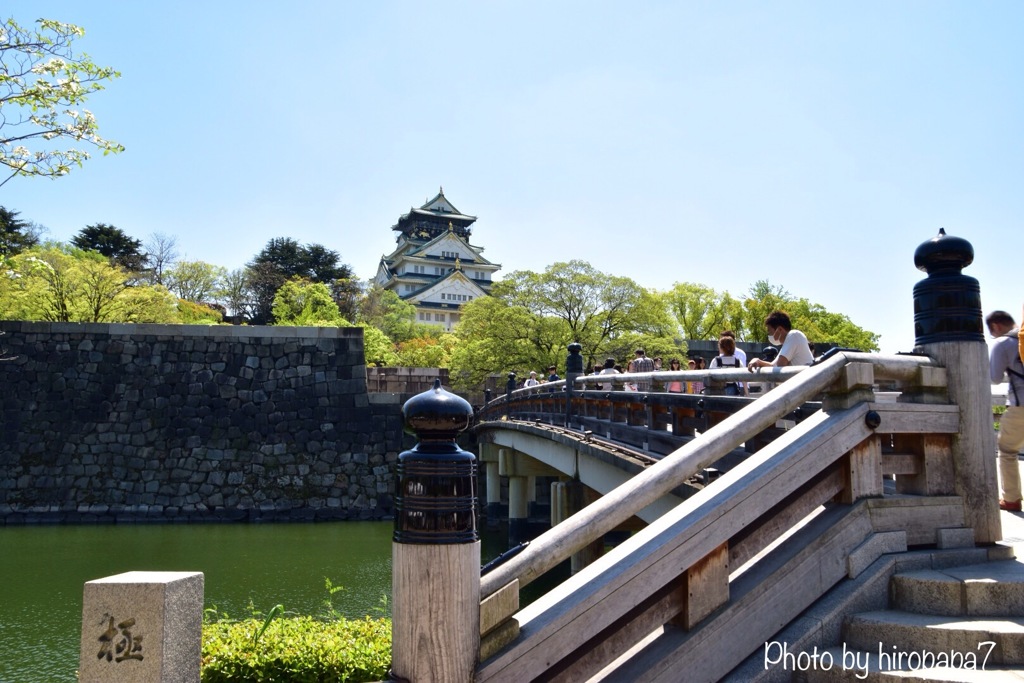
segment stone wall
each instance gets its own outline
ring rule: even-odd
[[[409,397],[431,389],[436,379],[440,379],[443,387],[450,391],[449,369],[445,368],[382,367],[368,367],[367,372],[367,388],[372,393],[394,393]]]
[[[400,400],[393,394],[368,395],[361,329],[0,322],[0,487],[0,523],[364,519],[379,519],[391,515],[395,465],[403,441]]]

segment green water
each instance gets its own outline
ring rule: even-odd
[[[347,617],[380,616],[391,591],[391,535],[393,527],[390,522],[347,522],[339,523],[262,525],[147,525],[0,527],[0,683],[27,683],[74,682],[78,663],[83,583],[89,580],[133,570],[202,571],[205,575],[205,604],[235,617],[247,616],[250,601],[265,613],[278,602],[294,613],[319,614],[327,596],[324,577],[346,588],[333,597],[334,606]]]
[[[78,666],[83,584],[90,580],[134,570],[201,571],[205,574],[205,604],[236,619],[250,615],[250,605],[265,613],[280,602],[289,612],[314,615],[322,613],[326,597],[325,578],[345,589],[333,595],[332,606],[346,617],[390,615],[392,522],[339,522],[310,524],[132,525],[0,527],[0,683],[74,683]],[[507,528],[481,533],[483,562],[493,558],[506,548]]]

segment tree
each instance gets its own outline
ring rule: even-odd
[[[731,313],[736,310],[736,303],[727,293],[721,294],[710,287],[696,283],[677,283],[665,296],[667,306],[674,316],[684,339],[692,340],[717,340],[721,331],[735,326],[730,324]]]
[[[174,265],[178,257],[176,238],[162,233],[152,233],[144,244],[147,254],[146,264],[151,276],[149,281],[154,284],[164,284],[164,272]]]
[[[244,272],[244,285],[247,302],[246,309],[249,321],[254,324],[261,325],[270,324],[274,319],[273,310],[274,298],[279,288],[284,284],[286,280],[276,266],[269,262],[258,262],[247,266]]]
[[[334,302],[326,285],[322,283],[315,283],[299,278],[292,278],[279,288],[274,298],[273,307],[273,314],[276,325],[319,326],[332,326],[346,325],[350,324],[342,318],[338,308]]]
[[[222,280],[222,288],[220,292],[220,301],[235,316],[239,316],[251,320],[253,316],[253,303],[246,270],[242,269],[236,269],[227,273]]]
[[[212,301],[221,289],[223,280],[227,274],[226,268],[201,261],[190,261],[184,260],[178,262],[165,273],[166,287],[180,298],[190,302],[199,303]]]
[[[416,319],[416,310],[414,305],[404,300],[394,291],[385,289],[375,284],[370,284],[361,295],[358,304],[358,321],[378,328],[394,341],[398,343],[413,339],[420,331]],[[439,325],[436,329],[443,329]]]
[[[113,265],[117,265],[128,271],[136,273],[140,272],[145,268],[146,256],[141,250],[142,246],[141,241],[130,237],[122,229],[103,223],[98,223],[81,229],[71,242],[77,248],[88,251],[94,251],[108,257]]]
[[[807,299],[801,299],[786,304],[787,311],[791,316],[794,327],[804,332],[810,341],[833,343],[841,347],[858,349],[864,351],[878,351],[879,336],[854,324],[846,315],[827,311],[823,306],[809,302]]]
[[[161,286],[133,285],[129,274],[110,263],[107,258],[95,252],[88,252],[67,245],[51,243],[30,249],[6,260],[10,275],[0,287],[0,318],[20,320],[42,320],[58,322],[156,322],[167,323],[180,321],[176,308],[177,299]]]
[[[611,352],[631,357],[633,349],[621,350],[623,334],[636,333],[635,339],[646,339],[645,346],[657,347],[659,338],[665,346],[673,346],[674,327],[661,298],[628,278],[604,274],[585,261],[575,260],[551,265],[542,273],[515,270],[494,286],[492,296],[503,298],[513,305],[522,307],[535,316],[560,321],[563,326],[545,325],[544,337],[553,332],[562,338],[539,342],[538,348],[550,347],[562,356],[568,344],[574,341],[582,343],[587,359],[603,358]],[[559,365],[565,361],[563,357],[548,363]]]
[[[282,237],[269,240],[266,245],[250,264],[272,263],[285,280],[294,277],[300,277],[316,283],[328,284],[335,280],[351,278],[352,272],[350,267],[340,262],[340,254],[319,244],[301,245],[292,238]]]
[[[364,330],[364,347],[365,363],[368,365],[393,366],[398,364],[399,358],[392,341],[381,330],[369,325],[358,325]]]
[[[93,114],[87,109],[79,109],[92,94],[105,88],[105,83],[121,75],[111,68],[97,66],[86,54],[73,52],[72,43],[86,33],[79,26],[40,18],[35,28],[22,27],[11,18],[0,24],[0,163],[11,171],[0,183],[0,187],[15,176],[59,177],[69,173],[72,165],[79,166],[91,156],[88,151],[64,144],[83,144],[102,151],[104,155],[124,151],[124,146],[98,136],[98,125]]]
[[[38,244],[39,238],[33,231],[32,224],[19,218],[20,213],[0,206],[0,256],[8,256],[13,255]]]
[[[407,367],[446,368],[451,367],[451,356],[460,343],[458,336],[451,333],[443,333],[437,336],[416,337],[397,344],[398,364]]]
[[[747,297],[743,302],[743,321],[747,340],[764,344],[768,342],[764,320],[773,310],[786,310],[788,302],[793,301],[793,297],[784,287],[773,285],[766,280],[758,280],[750,287]]]
[[[269,240],[267,244],[247,266],[247,277],[252,295],[252,323],[265,324],[271,320],[274,293],[290,278],[297,277],[316,283],[329,285],[333,298],[340,308],[344,306],[349,317],[354,316],[354,307],[351,300],[358,286],[351,282],[352,271],[349,266],[341,263],[339,254],[318,244],[302,245],[292,238],[282,237]]]
[[[604,274],[582,261],[554,264],[541,273],[515,271],[494,286],[491,296],[480,298],[463,305],[461,319],[456,331],[460,343],[452,353],[451,364],[456,385],[464,388],[478,384],[490,373],[512,371],[522,373],[552,365],[564,366],[568,344],[577,341],[583,345],[584,355],[589,362],[611,356],[626,360],[639,345],[645,347],[651,356],[682,352],[674,340],[672,322],[660,297],[628,279]]]

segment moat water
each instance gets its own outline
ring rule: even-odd
[[[83,584],[90,580],[134,570],[201,571],[205,574],[205,606],[235,618],[248,617],[251,607],[265,613],[280,602],[291,613],[321,615],[327,595],[325,578],[345,589],[333,595],[333,607],[346,617],[390,616],[392,522],[342,522],[309,524],[247,524],[0,527],[0,683],[75,683],[78,666]],[[503,532],[484,534],[484,561],[504,550]]]

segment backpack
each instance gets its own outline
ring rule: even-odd
[[[734,396],[742,396],[743,392],[739,383],[735,382],[728,382],[724,387],[725,395]],[[716,359],[719,362],[717,367],[722,368],[730,367],[733,368],[738,368],[743,367],[738,357],[732,356],[734,363],[730,365],[725,365],[723,356],[719,355],[712,362],[713,364]]]

